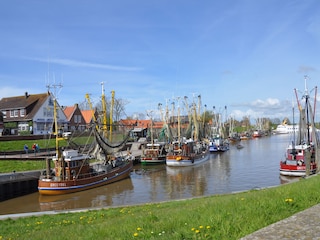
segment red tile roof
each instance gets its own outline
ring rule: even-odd
[[[87,124],[91,124],[89,123],[93,122],[93,118],[92,120],[93,116],[94,110],[82,110],[81,112],[84,119],[86,123]]]
[[[68,106],[63,109],[63,110],[65,114],[68,121],[70,121],[71,117],[72,118],[74,111],[75,113],[76,107],[77,106]]]

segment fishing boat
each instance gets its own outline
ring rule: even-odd
[[[306,158],[308,153],[310,154],[310,158],[309,169],[308,168],[309,174],[314,174],[316,173],[317,167],[315,160],[315,149],[313,145],[303,144],[297,145],[291,144],[286,148],[285,160],[280,162],[280,174],[286,176],[288,176],[301,177],[306,175],[307,167],[306,162]]]
[[[209,153],[208,146],[209,145],[204,142],[199,141],[195,141],[191,139],[184,139],[181,141],[175,141],[171,144],[169,152],[166,157],[166,165],[169,166],[175,166],[173,167],[180,166],[191,166],[199,164],[204,162],[208,160],[209,158]]]
[[[284,160],[280,160],[280,175],[289,176],[299,177],[306,176],[317,173],[317,167],[319,156],[319,146],[318,132],[315,126],[314,122],[315,104],[313,110],[310,102],[310,97],[306,85],[306,77],[305,79],[305,92],[303,97],[305,104],[303,109],[301,105],[297,96],[297,92],[295,88],[295,93],[297,98],[298,106],[300,114],[299,131],[297,133],[297,138],[294,130],[293,135],[293,140],[286,149]],[[316,90],[315,95],[314,101],[316,102]],[[293,109],[293,120],[294,118],[294,107]]]
[[[166,155],[167,153],[165,148],[166,144],[163,142],[158,142],[156,143],[150,143],[146,144],[146,148],[143,151],[143,153],[141,157],[141,164],[161,164],[166,162]]]
[[[188,131],[182,136],[180,126],[180,110],[178,107],[178,114],[177,118],[178,122],[178,134],[176,139],[172,141],[168,148],[168,152],[166,158],[166,165],[173,167],[180,167],[191,166],[203,163],[209,159],[209,154],[208,141],[204,137],[204,131],[205,127],[204,125],[204,121],[201,121],[200,112],[199,110],[197,113],[196,109],[199,109],[201,105],[200,94],[198,97],[198,107],[194,102],[190,110],[185,96],[185,104],[188,112],[189,118],[189,125],[187,129],[192,131]]]
[[[225,124],[223,122],[222,118],[222,114],[218,113],[217,114],[213,112],[213,117],[212,119],[213,125],[211,128],[211,137],[209,143],[209,153],[224,152],[228,150],[229,150],[229,139],[225,136],[227,136]],[[225,109],[226,111],[226,107],[225,105]]]
[[[260,130],[254,130],[252,134],[252,137],[255,138],[259,138],[263,136],[263,132]]]
[[[145,148],[142,153],[140,160],[141,164],[145,165],[150,164],[158,164],[165,163],[166,159],[166,153],[167,155],[166,148],[166,143],[164,142],[155,142],[154,137],[153,126],[152,111],[147,115],[151,117],[151,125],[150,132],[151,142],[146,144]]]
[[[122,142],[112,146],[103,136],[100,131],[100,128],[96,125],[92,128],[95,139],[89,147],[83,148],[78,147],[77,149],[71,148],[71,144],[65,149],[59,146],[59,142],[65,138],[59,137],[58,130],[58,124],[56,111],[57,107],[57,103],[54,99],[54,118],[56,141],[56,155],[46,160],[46,170],[42,172],[38,181],[38,190],[41,195],[58,195],[82,191],[101,186],[115,182],[129,177],[133,166],[133,162],[123,157],[115,157],[113,153],[114,149],[118,149],[124,146],[129,136]],[[98,155],[94,153],[99,153],[103,158],[98,162],[92,163],[94,157]],[[53,162],[53,166],[51,169],[51,160]],[[84,149],[88,149],[87,153]]]
[[[220,135],[216,135],[210,140],[209,145],[209,151],[210,153],[221,152],[225,152],[225,151],[229,150],[229,144],[228,140],[223,138]]]

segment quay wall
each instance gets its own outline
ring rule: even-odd
[[[26,172],[17,172],[2,174],[0,176],[0,202],[3,201],[28,194],[33,193],[38,191],[38,180],[40,176],[40,171],[30,171]]]

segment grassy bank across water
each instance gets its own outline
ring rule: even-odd
[[[72,238],[81,239],[238,239],[255,231],[310,207],[320,202],[320,176],[317,175],[294,183],[283,185],[273,188],[230,194],[159,203],[147,204],[136,206],[109,208],[98,210],[91,210],[74,213],[64,213],[34,217],[19,218],[15,220],[9,219],[1,221],[0,239],[68,239]]]

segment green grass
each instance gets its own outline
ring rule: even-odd
[[[20,140],[4,141],[0,141],[0,152],[17,151],[23,151],[24,149],[24,145],[27,144],[29,148],[29,151],[32,152],[32,146],[34,143],[38,143],[39,147],[42,149],[56,148],[55,147],[56,140],[54,139],[41,139],[37,140]],[[86,144],[88,140],[88,137],[76,137],[71,140],[77,144],[82,145]],[[67,140],[62,140],[60,141],[59,142],[59,146],[64,147],[66,147],[68,144]],[[94,137],[90,137],[88,142],[93,141]]]
[[[16,171],[16,172],[25,171],[36,170],[40,170],[45,168],[45,161],[43,160],[36,160],[38,161],[30,160],[0,160],[0,173],[6,173]],[[31,153],[30,156],[32,155]]]
[[[320,202],[320,176],[317,175],[291,184],[282,185],[278,187],[232,194],[220,195],[161,203],[147,204],[138,206],[111,208],[107,209],[86,211],[74,213],[63,213],[55,215],[50,215],[3,220],[1,226],[0,239],[120,239],[238,239],[275,222],[288,217],[300,211],[310,207]]]

